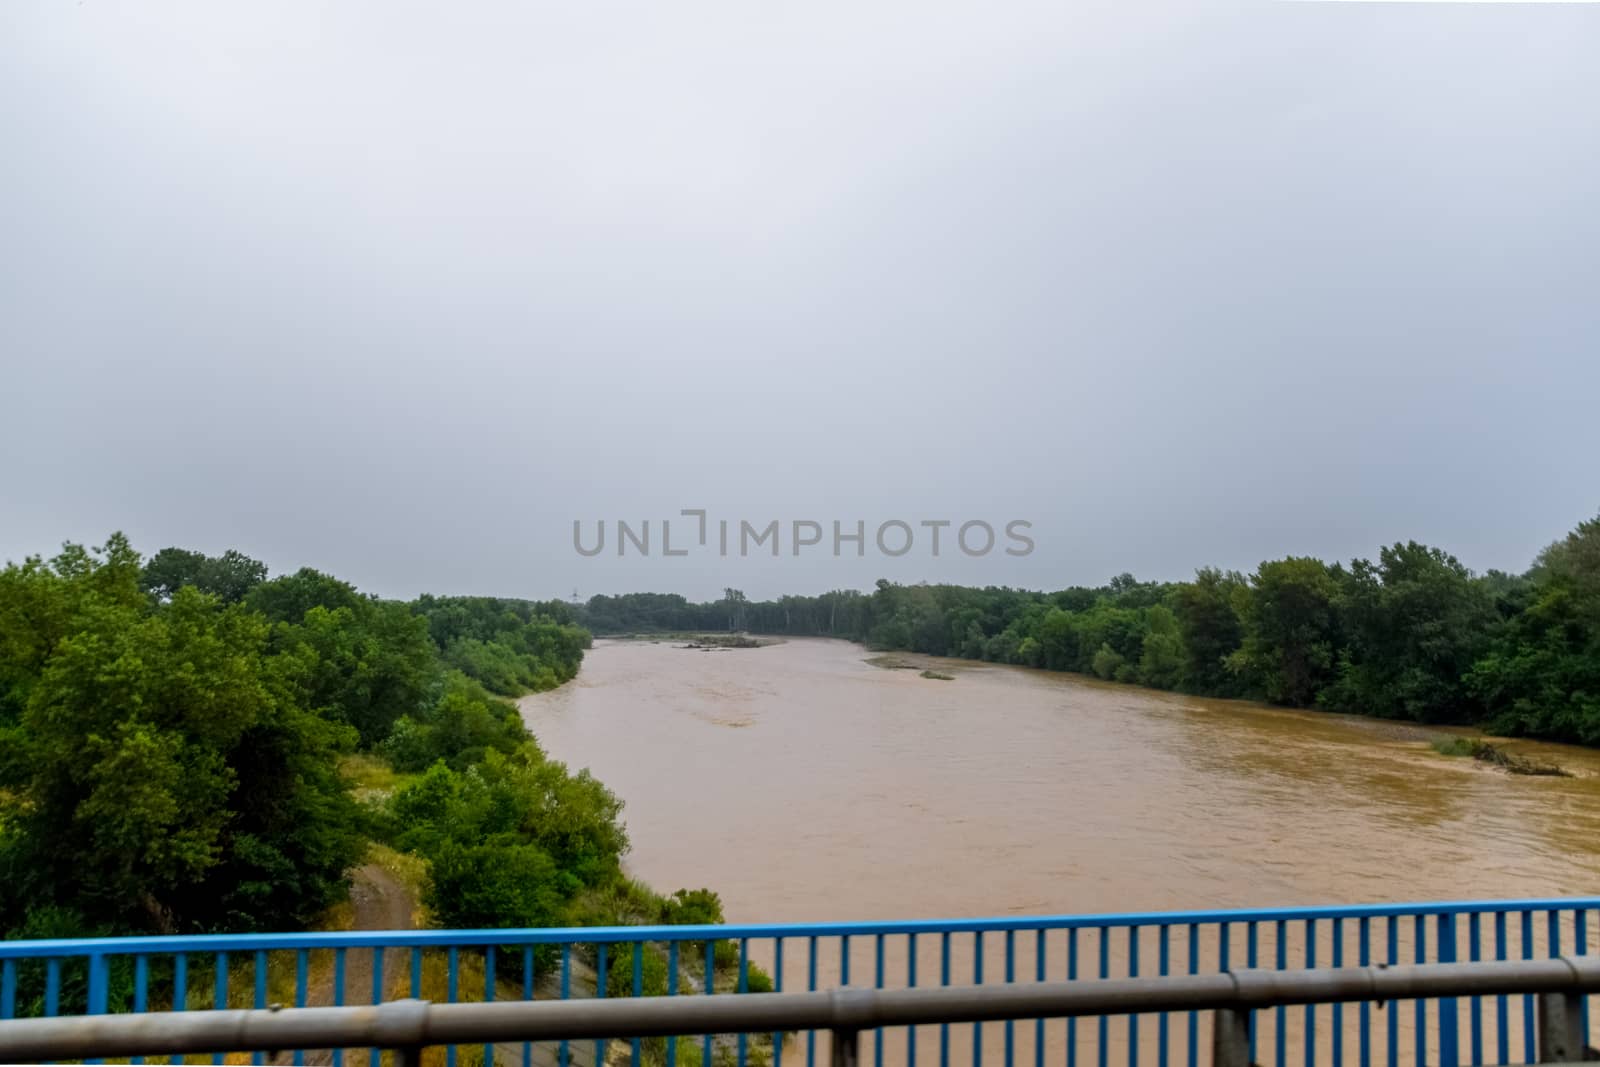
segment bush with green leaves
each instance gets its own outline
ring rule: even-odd
[[[480,761],[489,750],[509,754],[530,737],[516,707],[490,694],[481,684],[457,671],[447,673],[439,699],[423,710],[400,718],[378,750],[397,770],[410,773],[420,772],[439,760],[457,771]]]
[[[531,739],[508,754],[488,751],[481,762],[457,772],[441,761],[392,797],[388,814],[395,846],[424,856],[434,868],[447,859],[450,867],[443,878],[430,875],[429,902],[440,920],[450,926],[472,918],[487,926],[522,925],[536,898],[517,898],[514,910],[497,920],[482,910],[482,903],[502,893],[498,885],[480,886],[478,882],[499,882],[491,869],[494,850],[517,851],[519,870],[553,887],[551,897],[538,896],[541,909],[549,899],[563,912],[582,891],[610,883],[620,878],[620,861],[629,844],[620,820],[621,802],[586,771],[571,774],[562,763],[548,759]],[[538,854],[550,859],[549,868],[539,866]]]

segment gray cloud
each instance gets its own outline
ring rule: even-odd
[[[869,584],[877,576],[1057,587],[1119,572],[1175,579],[1206,563],[1243,567],[1290,551],[1343,559],[1410,536],[1450,548],[1472,567],[1521,569],[1537,549],[1598,509],[1600,220],[1593,6],[1368,4],[880,6],[397,4],[87,3],[15,2],[0,9],[0,343],[6,387],[0,451],[7,460],[0,556],[13,558],[124,528],[147,553],[167,544],[250,551],[279,569],[311,563],[389,595],[432,591],[544,596],[651,588],[706,596],[731,583],[757,595]],[[663,518],[690,506],[737,520],[1032,519],[1039,548],[1027,557],[580,559],[571,548],[572,520]]]

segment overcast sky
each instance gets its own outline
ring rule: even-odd
[[[877,577],[1057,588],[1119,573],[1178,580],[1205,563],[1245,569],[1288,553],[1347,559],[1409,537],[1446,547],[1475,569],[1523,569],[1536,551],[1600,507],[1600,6],[1309,3],[901,4],[193,3],[9,0],[0,6],[0,457],[0,559],[126,531],[139,547],[239,548],[282,570],[312,564],[387,596],[433,591],[546,597],[650,589],[710,598],[729,584],[756,596],[867,586]],[[1031,521],[1032,554],[930,552],[923,520]],[[793,555],[717,553],[715,522],[819,521],[824,544]],[[652,555],[615,556],[616,519],[653,525]],[[871,532],[891,518],[917,529],[912,552],[886,559]],[[865,557],[832,555],[832,521],[868,524]],[[601,518],[611,540],[593,559],[573,551],[574,519],[590,543]],[[683,508],[706,508],[713,528],[702,550]],[[661,557],[661,519],[693,551]]]

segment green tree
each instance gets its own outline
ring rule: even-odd
[[[1149,608],[1146,613],[1146,629],[1138,671],[1138,680],[1143,684],[1160,689],[1175,689],[1185,674],[1186,654],[1176,618],[1170,610],[1160,604]]]
[[[231,548],[218,557],[207,557],[202,553],[170,547],[159,551],[145,564],[142,581],[143,588],[162,601],[169,600],[180,588],[191,586],[202,592],[216,596],[225,604],[239,602],[257,585],[267,578],[267,566]]]
[[[492,697],[482,685],[458,672],[449,672],[442,696],[435,704],[414,716],[401,717],[380,750],[398,770],[419,773],[437,761],[443,761],[458,771],[480,761],[490,749],[509,754],[530,737],[515,706]]]
[[[341,608],[355,609],[364,598],[349,584],[310,568],[302,568],[293,574],[281,576],[254,587],[246,597],[247,606],[273,622],[299,624],[311,609],[318,607],[331,611]]]
[[[48,567],[33,559],[0,574],[0,655],[14,716],[0,740],[7,757],[0,768],[0,907],[9,926],[28,912],[52,906],[79,915],[86,926],[133,931],[234,929],[301,923],[333,901],[361,847],[353,805],[333,768],[338,754],[354,740],[297,705],[289,677],[296,665],[266,655],[267,624],[251,613],[185,586],[159,607],[141,592],[138,557],[119,535],[97,557],[71,545]],[[14,632],[32,620],[52,622],[59,636],[45,650]]]
[[[331,610],[318,604],[308,609],[297,623],[279,623],[273,641],[279,652],[298,657],[306,667],[299,677],[302,702],[333,720],[355,728],[360,746],[369,748],[385,740],[400,717],[418,714],[437,692],[441,674],[425,622],[399,603],[360,599]]]
[[[1185,658],[1182,686],[1190,691],[1207,694],[1237,695],[1239,683],[1237,675],[1228,669],[1227,660],[1241,647],[1243,628],[1236,606],[1249,594],[1245,579],[1236,572],[1223,572],[1215,568],[1198,570],[1194,581],[1180,584],[1173,590],[1171,608],[1177,620]]]
[[[1337,603],[1346,644],[1337,681],[1324,702],[1337,709],[1424,722],[1461,722],[1481,719],[1481,708],[1467,693],[1463,678],[1486,648],[1496,617],[1490,595],[1454,557],[1437,549],[1410,542],[1383,548],[1377,565],[1358,559],[1343,577]]]
[[[1250,596],[1240,595],[1235,603],[1245,631],[1240,649],[1229,658],[1230,666],[1244,677],[1249,685],[1271,702],[1296,706],[1310,706],[1333,679],[1338,645],[1334,600],[1338,593],[1336,570],[1313,558],[1291,557],[1262,563],[1252,579]]]
[[[1600,744],[1600,522],[1600,518],[1584,522],[1566,538],[1544,549],[1528,576],[1531,599],[1524,611],[1510,619],[1486,654],[1474,665],[1466,681],[1470,690],[1486,707],[1493,731],[1592,745]]]

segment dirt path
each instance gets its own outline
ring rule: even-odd
[[[351,896],[354,913],[354,928],[358,930],[408,930],[414,928],[413,918],[416,902],[408,888],[381,866],[369,863],[357,869],[354,875]],[[374,951],[352,950],[347,956],[344,1004],[372,1004]],[[383,979],[384,999],[393,999],[392,988],[401,969],[400,951],[386,954]]]
[[[416,901],[409,889],[380,865],[368,863],[353,871],[350,897],[353,908],[353,930],[412,930]],[[346,953],[343,1004],[362,1005],[373,1003],[374,950],[351,948]],[[329,967],[313,978],[307,988],[307,1006],[328,1006],[334,1003],[334,975]],[[382,999],[391,999],[402,994],[396,991],[400,976],[404,973],[400,951],[385,952]],[[332,1064],[331,1052],[327,1050],[307,1050],[303,1062],[314,1067]],[[282,1054],[273,1060],[274,1065],[293,1063],[292,1054]]]

